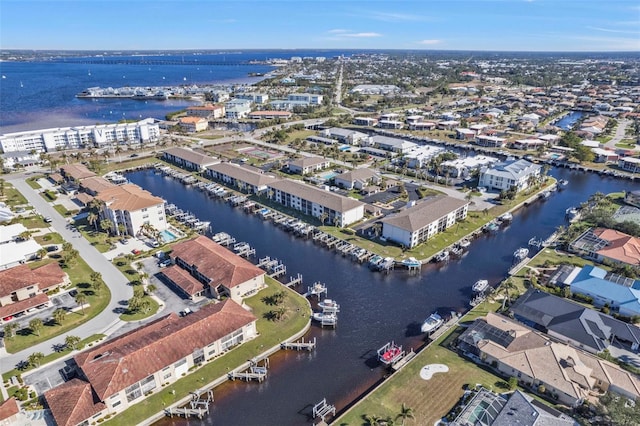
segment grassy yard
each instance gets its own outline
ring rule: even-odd
[[[189,392],[202,387],[216,378],[225,376],[229,370],[233,369],[267,349],[278,344],[304,328],[309,320],[309,311],[308,302],[301,296],[271,279],[267,278],[267,288],[250,298],[246,299],[247,304],[258,319],[257,328],[260,335],[255,339],[244,343],[220,357],[206,363],[187,376],[168,386],[155,390],[154,394],[103,424],[126,425],[139,424],[149,417],[161,411],[166,407],[188,395]],[[264,303],[263,298],[281,290],[285,290],[286,295],[284,303],[287,313],[283,319],[279,321],[266,320],[265,315],[274,308]]]
[[[159,308],[158,302],[154,299],[148,296],[144,296],[143,299],[149,301],[150,305],[150,309],[146,313],[142,311],[133,312],[133,313],[126,312],[120,315],[120,319],[124,321],[138,321],[147,318],[156,314]]]
[[[27,179],[26,181],[29,186],[36,190],[41,189],[41,185],[37,182],[37,180],[44,177],[44,175],[41,175],[37,176],[33,176]]]
[[[417,355],[415,359],[376,389],[357,405],[337,420],[335,424],[361,425],[366,424],[364,417],[373,415],[385,418],[389,416],[393,418],[398,414],[403,403],[413,410],[415,418],[410,424],[430,425],[444,416],[453,408],[463,394],[465,385],[481,384],[488,389],[503,390],[507,384],[501,378],[461,357],[446,347],[448,342],[461,333],[462,329],[458,327],[446,333]],[[423,366],[434,363],[447,365],[450,370],[446,373],[437,373],[428,381],[421,379],[419,373]],[[463,321],[469,322],[498,308],[498,303],[485,302],[464,316]]]
[[[69,211],[65,206],[60,204],[57,204],[52,207],[58,212],[58,213],[64,217],[68,217],[72,215],[73,212]]]
[[[84,218],[79,220],[75,221],[75,225],[85,239],[100,252],[103,253],[109,251],[112,247],[111,243],[109,242],[110,238],[106,232],[96,231],[95,226],[88,223],[86,218]]]
[[[2,183],[2,195],[0,195],[0,201],[6,203],[8,206],[13,207],[18,205],[22,205],[27,204],[26,198],[9,183],[5,182]]]
[[[64,241],[60,234],[59,234],[55,232],[54,232],[46,234],[33,237],[35,241],[42,245],[55,244],[62,244]]]
[[[73,285],[81,292],[85,294],[87,301],[84,307],[84,312],[80,310],[68,313],[65,319],[61,325],[54,322],[45,322],[39,335],[30,330],[27,323],[21,324],[25,327],[17,331],[16,336],[5,339],[6,352],[15,353],[57,336],[68,333],[78,326],[93,318],[103,311],[108,304],[111,296],[108,287],[104,286],[100,293],[96,294],[91,288],[87,280],[93,270],[80,258],[77,258],[76,263],[70,268],[63,268],[67,272]]]
[[[41,362],[41,366],[47,364],[65,356],[71,352],[71,348],[66,347],[58,352],[55,352],[45,355]],[[85,347],[86,345],[91,344],[104,338],[106,336],[102,334],[94,334],[85,339],[81,340],[77,347],[79,350]],[[6,384],[12,376],[16,376],[20,374],[24,374],[33,369],[33,367],[31,366],[21,370],[15,369],[6,372],[1,375],[5,383]]]
[[[27,229],[44,228],[48,228],[49,224],[44,221],[42,216],[38,215],[27,216],[29,217],[19,218],[19,222],[23,224]]]

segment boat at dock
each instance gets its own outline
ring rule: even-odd
[[[513,220],[513,216],[510,212],[506,212],[498,217],[497,219],[501,222],[510,222]]]
[[[464,249],[469,247],[471,243],[470,242],[468,239],[462,239],[458,244],[458,246]]]
[[[384,259],[383,257],[378,255],[375,255],[369,260],[368,265],[370,269],[378,270],[379,265]]]
[[[444,320],[438,313],[434,312],[424,321],[421,327],[421,332],[425,333],[429,333],[438,329],[444,322]]]
[[[436,262],[440,262],[447,261],[449,258],[449,251],[445,250],[439,253],[434,257],[434,261]]]
[[[334,313],[318,312],[314,312],[312,315],[312,319],[324,325],[333,325],[338,322],[337,321],[337,315]]]
[[[340,307],[337,302],[331,299],[325,299],[318,303],[318,305],[323,311],[323,313],[335,313],[339,312],[340,308]]]
[[[456,245],[450,249],[450,254],[458,257],[462,256],[463,252],[464,254],[464,249],[460,246],[458,245]]]
[[[526,258],[529,253],[529,249],[527,248],[521,247],[516,250],[513,255],[516,260],[519,261],[520,261]]]
[[[562,179],[558,181],[558,184],[559,188],[566,187],[568,184],[568,180]]]
[[[498,231],[499,227],[499,225],[494,221],[490,221],[490,222],[485,225],[484,224],[483,230],[487,232],[494,232]]]
[[[382,363],[386,365],[390,365],[394,363],[400,359],[404,356],[404,352],[401,345],[397,345],[393,342],[389,342],[382,347],[377,351],[378,356],[378,360]]]
[[[489,286],[488,280],[484,279],[480,279],[473,284],[472,288],[473,292],[477,293],[481,293],[485,291]]]
[[[401,264],[406,267],[411,269],[413,268],[417,268],[421,267],[421,262],[419,261],[414,257],[410,257],[401,261]]]

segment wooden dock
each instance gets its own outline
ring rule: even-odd
[[[302,341],[296,342],[285,342],[281,343],[281,348],[288,350],[296,350],[298,351],[303,350],[312,351],[316,346],[316,338],[312,339],[314,340],[305,342],[303,337]]]
[[[243,371],[233,371],[227,374],[230,380],[239,380],[250,381],[255,380],[259,382],[264,381],[267,375],[268,363],[269,365],[268,358],[265,358],[263,365],[259,365],[257,360],[250,360],[250,366],[247,370]]]
[[[416,353],[412,350],[411,350],[399,360],[393,364],[391,368],[395,371],[397,371],[403,367],[416,356]]]
[[[302,283],[302,276],[299,272],[295,278],[291,276],[290,275],[289,282],[282,284],[285,285],[287,287],[291,287]]]
[[[313,418],[321,418],[324,423],[325,418],[330,414],[333,416],[335,416],[336,409],[334,405],[327,404],[326,397],[323,400],[313,406],[312,415],[313,413]]]
[[[508,275],[510,276],[514,275],[531,260],[529,257],[525,257],[525,258],[515,265],[508,271]]]
[[[202,419],[205,415],[209,414],[209,405],[214,401],[213,390],[209,389],[209,390],[200,389],[191,393],[192,398],[188,405],[190,406],[169,408],[164,410],[165,414],[172,418],[174,415],[187,418],[194,416]]]

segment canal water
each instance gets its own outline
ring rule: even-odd
[[[214,232],[224,231],[254,246],[258,257],[268,256],[282,260],[286,264],[288,275],[302,274],[307,285],[319,280],[328,286],[328,296],[340,304],[339,324],[335,330],[313,326],[308,337],[317,337],[317,349],[310,353],[281,351],[272,357],[269,376],[262,384],[230,382],[216,388],[211,413],[205,420],[162,420],[161,425],[207,424],[252,426],[257,425],[310,425],[311,406],[324,398],[340,410],[383,377],[384,370],[373,362],[376,350],[389,341],[394,341],[407,349],[420,347],[424,341],[419,332],[421,322],[435,310],[443,314],[466,311],[471,297],[471,286],[477,279],[485,278],[494,286],[504,278],[512,263],[512,254],[518,247],[525,246],[531,237],[546,238],[559,226],[565,224],[565,210],[571,206],[577,206],[597,190],[605,193],[634,189],[634,182],[563,169],[552,169],[551,174],[556,178],[569,180],[568,186],[545,201],[537,201],[514,213],[513,223],[494,234],[484,236],[472,242],[468,252],[463,258],[442,266],[428,264],[419,275],[410,275],[404,271],[394,271],[387,275],[372,272],[367,268],[304,240],[298,239],[271,224],[218,200],[210,199],[203,193],[149,170],[127,174],[131,181],[204,220],[211,221]]]
[[[572,111],[563,117],[555,123],[555,127],[556,126],[564,130],[572,130],[578,120],[579,121],[584,115],[584,113],[579,111]]]

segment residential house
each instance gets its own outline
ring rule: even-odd
[[[243,99],[231,99],[225,103],[225,118],[230,119],[241,119],[246,118],[251,111],[251,101]]]
[[[224,302],[205,305],[197,311],[184,317],[171,313],[108,341],[94,346],[74,356],[78,377],[53,388],[44,394],[45,401],[57,425],[62,426],[86,426],[108,415],[117,414],[142,401],[150,394],[159,391],[164,385],[173,383],[188,373],[194,367],[225,353],[234,347],[257,336],[255,316],[229,298]]]
[[[495,147],[500,148],[505,146],[506,140],[507,139],[491,135],[481,134],[482,135],[477,135],[475,139],[475,143],[480,146],[487,147]]]
[[[640,173],[640,158],[630,157],[623,157],[618,160],[618,167],[623,170],[633,173]]]
[[[60,172],[66,181],[70,182],[74,182],[78,185],[82,179],[98,176],[96,174],[87,168],[84,164],[79,163],[70,164],[64,165],[60,167]]]
[[[37,165],[41,163],[40,154],[32,151],[14,151],[0,154],[0,158],[2,159],[2,163],[4,168],[11,169],[18,167],[27,167]]]
[[[19,424],[26,421],[26,417],[21,414],[21,410],[15,397],[12,396],[1,403],[0,404],[0,426],[7,426]]]
[[[472,172],[496,163],[500,160],[494,157],[490,157],[482,155],[475,155],[477,156],[470,157],[458,158],[454,160],[448,160],[441,163],[441,166],[443,173],[455,178],[459,177],[466,178],[471,176]]]
[[[458,339],[458,348],[463,352],[471,355],[483,364],[490,365],[504,376],[517,377],[519,383],[534,390],[544,386],[545,392],[562,404],[577,407],[594,393],[611,391],[633,400],[640,398],[640,380],[637,376],[610,362],[562,343],[558,343],[507,317],[490,312],[485,317],[476,319],[473,324],[462,333]]]
[[[331,163],[328,159],[321,157],[302,157],[302,158],[291,161],[287,164],[288,170],[293,173],[304,175],[306,175],[314,173],[330,167]]]
[[[384,120],[380,119],[377,124],[377,127],[383,129],[401,129],[404,127],[404,123],[402,121],[392,120]]]
[[[209,166],[220,163],[219,159],[205,154],[199,153],[187,148],[177,147],[169,148],[162,151],[162,156],[165,160],[188,170],[191,170],[199,172],[204,172],[207,168]]]
[[[376,148],[384,150],[398,153],[405,154],[414,149],[418,146],[417,144],[401,139],[384,136],[377,135],[370,138],[370,143]]]
[[[330,191],[326,190],[300,182],[288,179],[283,179],[269,184],[269,196],[271,200],[279,203],[287,207],[300,211],[305,214],[315,217],[339,227],[343,227],[363,219],[364,215],[364,203],[354,199],[340,195]]]
[[[335,127],[325,129],[321,132],[322,136],[329,138],[335,139],[342,143],[352,145],[359,145],[363,142],[367,140],[369,136],[366,134],[361,132]]]
[[[640,208],[640,190],[636,190],[634,191],[627,191],[625,194],[624,201],[626,204]]]
[[[0,225],[0,244],[3,244],[11,242],[17,242],[22,234],[26,233],[29,230],[21,223],[14,223],[16,224],[4,225]]]
[[[522,139],[514,141],[511,145],[513,149],[526,150],[536,150],[541,147],[546,147],[549,143],[545,141],[540,139],[534,138],[529,139]]]
[[[535,289],[530,289],[520,296],[510,308],[515,318],[527,325],[543,332],[551,337],[585,351],[596,354],[606,349],[611,345],[625,347],[637,352],[640,347],[640,327],[619,320],[611,316],[563,298]]]
[[[614,151],[608,150],[597,147],[590,150],[594,153],[595,159],[594,157],[594,162],[601,163],[617,163],[619,159],[619,155]]]
[[[309,105],[314,106],[322,105],[323,99],[323,95],[307,93],[295,93],[287,95],[287,100],[290,101],[303,102]]]
[[[466,128],[457,128],[456,131],[456,139],[469,141],[474,139],[476,135],[476,132],[470,129]]]
[[[267,184],[275,180],[274,176],[264,173],[260,170],[252,167],[244,166],[232,163],[221,163],[210,166],[208,166],[205,175],[211,178],[222,182],[228,186],[237,188],[249,194],[257,194],[267,191]]]
[[[183,117],[179,119],[179,125],[185,132],[192,133],[196,133],[202,131],[208,130],[208,120],[197,116],[186,116],[188,117]]]
[[[388,216],[381,220],[382,226],[382,235],[387,239],[395,242],[408,248],[412,248],[431,238],[438,233],[446,230],[457,222],[465,219],[468,211],[469,202],[446,196],[435,196],[395,214]]]
[[[133,236],[137,235],[142,229],[144,225],[149,225],[159,231],[165,230],[168,226],[165,214],[165,201],[161,198],[155,196],[134,184],[124,184],[101,191],[95,198],[101,201],[101,219],[106,219],[110,221],[112,226],[111,232],[116,235],[127,234]]]
[[[380,175],[375,171],[368,168],[358,168],[340,174],[334,177],[334,181],[336,185],[342,188],[350,190],[353,189],[361,190],[366,187],[372,184],[377,184],[381,179]]]
[[[69,284],[70,282],[68,275],[63,271],[57,262],[52,262],[33,269],[26,265],[20,265],[4,270],[0,271],[0,318],[6,318],[24,312],[29,309],[45,304],[49,304],[49,299],[46,293]]]
[[[417,145],[415,148],[407,152],[404,156],[404,160],[408,167],[416,169],[421,168],[427,166],[432,159],[445,152],[445,148],[440,146],[426,145]]]
[[[208,294],[215,298],[226,296],[239,303],[246,297],[254,294],[265,287],[265,272],[246,260],[208,238],[203,235],[194,239],[175,244],[169,255],[172,261],[173,265],[163,269],[162,274],[169,283],[180,295],[193,300]]]
[[[236,93],[234,96],[235,99],[249,100],[251,102],[257,104],[265,104],[269,99],[269,95],[265,93],[254,93],[247,92],[243,93]]]
[[[377,125],[378,121],[378,119],[370,117],[355,117],[353,120],[353,124],[356,125],[360,126],[373,127]]]
[[[117,185],[102,177],[98,176],[94,176],[92,177],[85,178],[80,181],[79,187],[84,193],[93,197],[102,191],[117,186]]]
[[[635,237],[615,230],[603,228],[594,228],[586,231],[570,244],[570,249],[586,258],[594,260],[601,263],[607,261],[635,266],[640,265],[640,238]]]
[[[38,258],[38,253],[43,247],[31,238],[25,241],[10,241],[0,245],[0,270],[7,269],[27,262]]]
[[[510,160],[485,167],[480,170],[479,183],[479,187],[484,187],[490,190],[494,189],[500,191],[509,189],[515,186],[518,191],[528,188],[531,183],[532,179],[537,179],[540,175],[542,167],[538,165],[525,160]]]

